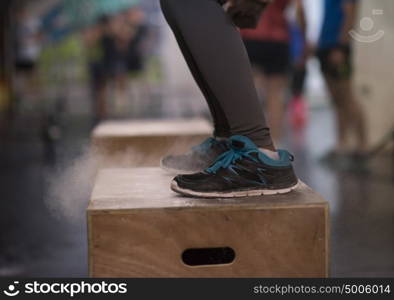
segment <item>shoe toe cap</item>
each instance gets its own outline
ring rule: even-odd
[[[179,188],[191,190],[196,191],[201,191],[205,192],[222,190],[221,189],[224,185],[216,180],[212,180],[212,175],[200,172],[201,173],[197,173],[189,175],[179,175],[174,178],[174,180],[177,184]]]
[[[198,173],[190,174],[179,175],[174,178],[175,181],[179,184],[179,183],[192,184],[197,184],[207,180],[207,174],[201,173],[202,172]]]

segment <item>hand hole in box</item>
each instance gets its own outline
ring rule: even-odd
[[[235,252],[232,248],[228,247],[216,247],[214,248],[196,248],[186,249],[182,254],[182,260],[186,265],[191,266],[198,266],[217,265],[230,264],[234,261],[236,256]]]

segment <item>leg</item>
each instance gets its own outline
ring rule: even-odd
[[[207,101],[214,119],[215,127],[215,135],[225,137],[232,135],[243,135],[248,137],[260,147],[274,149],[269,130],[266,124],[261,104],[258,100],[257,94],[253,81],[250,63],[239,33],[218,2],[214,0],[161,0],[162,10],[177,39],[181,49],[196,81]]]
[[[354,93],[352,86],[352,83],[350,79],[339,79],[335,81],[335,85],[338,96],[337,101],[339,102],[338,107],[341,111],[337,113],[340,114],[342,119],[343,128],[342,129],[345,135],[350,131],[356,134],[357,147],[357,151],[361,152],[365,152],[367,146],[366,127],[365,122],[364,113],[360,104],[356,99]],[[346,137],[341,137],[344,139]]]
[[[97,88],[96,92],[95,103],[95,115],[96,121],[100,121],[105,119],[106,117],[107,119],[107,107],[106,98],[108,90],[108,80],[107,79],[103,80],[102,80]]]
[[[337,80],[333,79],[329,75],[325,74],[324,76],[334,107],[336,117],[337,121],[337,133],[338,139],[336,149],[337,151],[341,152],[344,150],[346,142],[348,135],[348,120],[345,111],[344,102],[342,98],[342,94],[337,85]]]
[[[350,48],[341,50],[334,48],[332,49],[321,50],[318,55],[321,63],[322,70],[334,103],[336,109],[336,113],[338,121],[338,143],[337,148],[339,151],[343,151],[347,138],[347,137],[351,130],[354,130],[356,133],[358,152],[365,152],[367,143],[366,128],[364,113],[360,104],[355,98],[352,86],[352,53]]]
[[[266,96],[267,108],[269,119],[269,124],[272,129],[272,135],[275,143],[279,142],[282,135],[284,115],[285,111],[285,106],[284,104],[286,87],[288,82],[287,77],[283,75],[271,75],[266,77]]]
[[[350,124],[356,135],[358,152],[359,151],[363,153],[367,151],[367,131],[365,117],[364,112],[361,105],[356,98],[354,94],[354,90],[353,89],[351,80],[346,80],[342,83],[343,87],[344,99],[348,99],[347,112],[347,117],[351,120],[351,124]]]
[[[366,127],[364,113],[360,104],[355,98],[351,81],[350,79],[335,79],[327,75],[324,76],[334,104],[338,123],[338,138],[337,151],[343,151],[349,134],[351,130],[354,130],[356,134],[357,146],[359,152],[365,152],[367,145]]]
[[[264,96],[265,102],[268,118],[268,123],[271,129],[271,133],[274,143],[277,144],[280,140],[282,131],[285,108],[284,104],[285,94],[285,90],[288,82],[286,76],[282,75],[274,75],[259,73],[255,78],[257,87],[262,89],[262,93]]]
[[[272,130],[272,135],[275,143],[278,142],[281,137],[285,108],[285,95],[288,82],[288,72],[290,68],[289,51],[289,47],[287,43],[283,43],[268,41],[252,41],[246,40],[245,45],[252,63],[259,72],[255,72],[256,87],[262,87],[266,104],[267,113],[269,124]]]

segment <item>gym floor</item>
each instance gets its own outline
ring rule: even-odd
[[[48,163],[44,156],[44,145],[40,128],[25,125],[40,123],[31,116],[15,119],[14,124],[7,134],[1,137],[0,160],[0,252],[0,276],[78,277],[87,276],[87,234],[83,208],[87,205],[91,182],[82,175],[70,180],[73,168],[80,163],[89,140],[91,126],[88,117],[69,117],[63,121],[63,134],[56,146],[57,154],[57,163]],[[335,139],[332,115],[328,109],[318,109],[311,112],[309,125],[304,132],[295,134],[290,131],[287,145],[296,156],[296,169],[300,178],[329,200],[331,213],[330,274],[336,277],[394,277],[394,191],[392,163],[390,155],[382,154],[371,161],[367,170],[346,170],[342,168],[335,168],[322,164],[319,159],[327,151]],[[70,198],[64,206],[52,203],[60,200],[51,198],[54,190],[64,194],[60,199]],[[66,215],[59,213],[59,209],[70,210]],[[57,188],[52,188],[56,179]]]

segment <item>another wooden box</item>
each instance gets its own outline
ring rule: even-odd
[[[109,169],[100,171],[92,196],[88,211],[90,275],[94,277],[326,277],[328,273],[328,206],[326,201],[304,184],[291,193],[283,195],[229,199],[200,199],[181,197],[170,191],[169,185],[172,178],[158,168],[142,168],[140,169]],[[235,251],[235,260],[229,264],[194,266],[187,266],[182,259],[185,249],[218,248],[229,247]]]
[[[92,144],[94,152],[99,158],[101,167],[150,166],[158,166],[161,158],[165,155],[171,153],[183,153],[189,151],[191,147],[200,143],[206,138],[212,134],[212,128],[208,121],[201,119],[194,119],[188,120],[176,119],[174,120],[146,120],[124,121],[107,121],[100,124],[94,129],[92,137]]]

